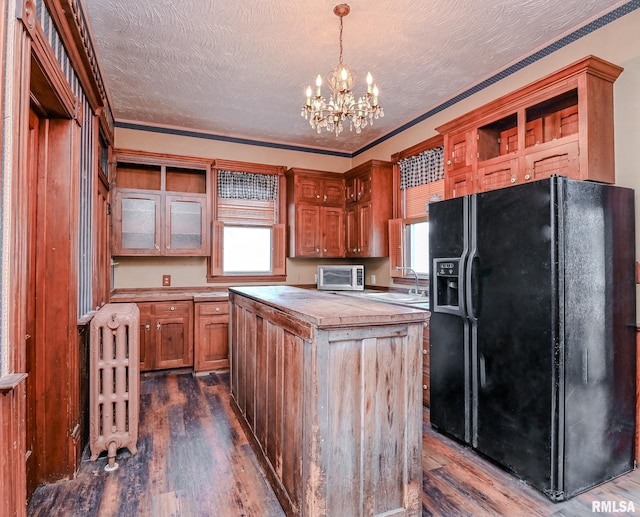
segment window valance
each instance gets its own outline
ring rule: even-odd
[[[278,175],[219,170],[217,171],[218,183],[217,194],[219,198],[251,199],[258,200],[276,200],[278,193]]]
[[[431,149],[429,149],[417,155],[399,161],[398,165],[400,169],[400,186],[401,190],[437,181],[444,178],[444,148],[441,146]]]

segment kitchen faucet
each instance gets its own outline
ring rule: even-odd
[[[397,271],[401,270],[406,271],[413,274],[415,278],[415,286],[414,288],[410,288],[408,292],[410,294],[414,294],[419,295],[421,294],[419,288],[419,281],[417,273],[413,269],[408,267],[396,266],[395,269]]]

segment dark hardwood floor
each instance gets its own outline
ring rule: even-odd
[[[105,472],[106,455],[91,463],[86,452],[76,479],[39,487],[31,498],[27,513],[32,516],[154,516],[272,517],[285,515],[266,481],[243,432],[229,404],[228,375],[219,373],[195,378],[189,372],[144,375],[141,384],[141,406],[138,454],[132,457],[126,449],[119,452],[117,460],[120,467],[112,472]],[[602,515],[607,513],[592,513],[593,509],[609,509],[611,515],[626,515],[618,511],[632,503],[636,512],[640,512],[640,471],[635,471],[562,503],[553,503],[541,494],[480,457],[469,449],[432,431],[425,409],[423,443],[423,516],[569,516]]]

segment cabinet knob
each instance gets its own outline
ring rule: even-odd
[[[155,247],[156,250],[160,250],[160,246],[156,244]]]
[[[526,174],[524,177],[525,180],[529,180],[531,177],[531,175],[530,174]]]
[[[172,246],[168,245],[167,244],[166,249],[171,249],[171,247]]]
[[[319,252],[320,251],[319,248],[315,248],[317,249],[314,251]]]
[[[316,198],[319,199],[320,197],[320,195],[318,194],[316,194]]]
[[[220,307],[216,307],[215,310],[216,312],[220,312],[221,308],[220,310]]]
[[[511,177],[510,181],[512,184],[516,182],[516,178],[515,177]]]
[[[452,161],[450,159],[448,160],[447,161],[447,165],[450,165],[448,166],[452,165]]]
[[[170,309],[171,311],[175,311],[175,306],[171,306]]]
[[[423,355],[426,355],[427,354],[427,350],[425,349],[422,350]]]
[[[145,330],[147,331],[150,330],[150,325],[148,322],[145,326]]]
[[[427,385],[423,385],[423,390],[427,390],[428,389]]]
[[[326,254],[327,250],[326,247],[325,249],[324,247],[323,252],[325,252]]]
[[[328,195],[324,194],[323,199],[325,201],[327,201],[327,196]]]
[[[161,329],[161,325],[160,322],[157,322],[156,327],[157,330],[160,330]]]

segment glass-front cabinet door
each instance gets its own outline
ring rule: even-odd
[[[165,252],[173,254],[198,255],[206,255],[208,251],[205,246],[206,240],[206,196],[167,195],[166,203],[167,225],[167,231],[165,241]]]
[[[161,212],[160,208],[161,198],[160,194],[134,192],[121,189],[115,193],[114,214],[115,219],[114,230],[114,241],[116,245],[113,254],[145,255],[162,253],[160,238],[161,218]]]

